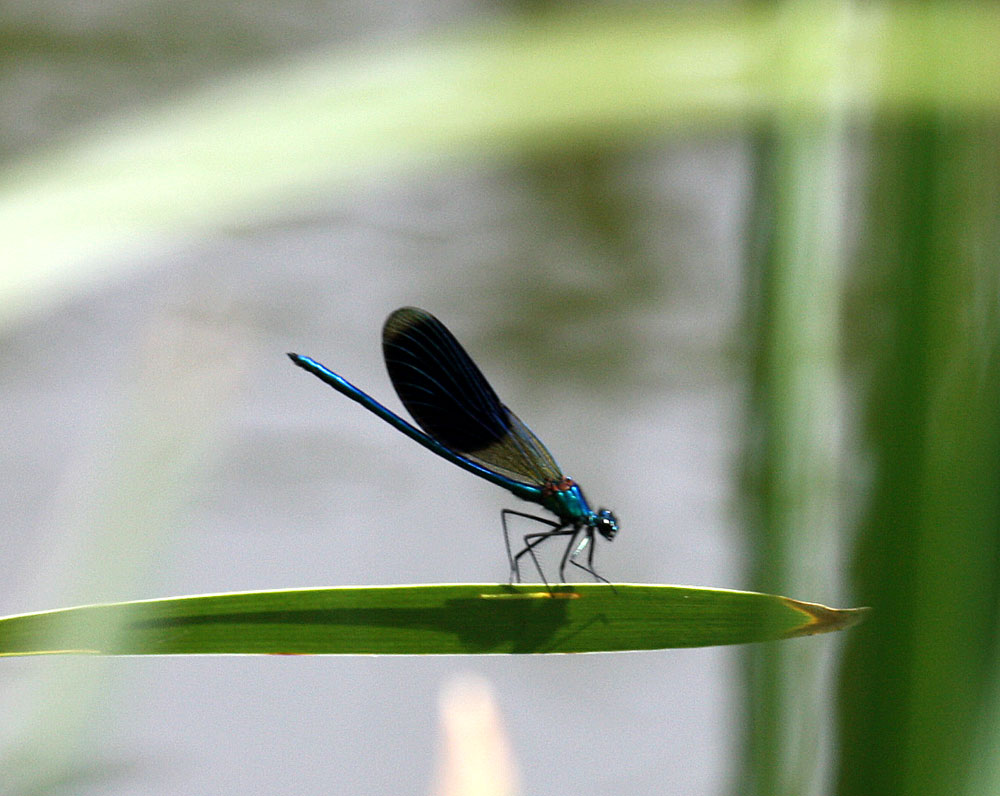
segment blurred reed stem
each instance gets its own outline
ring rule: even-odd
[[[866,218],[867,250],[857,297],[857,365],[874,375],[863,408],[863,455],[874,465],[870,496],[860,527],[852,570],[856,600],[874,607],[872,621],[848,640],[840,686],[840,755],[837,788],[839,794],[949,794],[961,792],[980,765],[976,743],[996,668],[997,595],[1000,584],[1000,329],[998,325],[998,127],[994,122],[924,112],[886,120],[876,131],[870,157],[874,182]],[[997,792],[997,782],[980,792]]]

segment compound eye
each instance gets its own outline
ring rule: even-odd
[[[598,532],[608,540],[613,540],[619,529],[617,520],[612,512],[602,508],[598,513],[598,519],[597,528]]]

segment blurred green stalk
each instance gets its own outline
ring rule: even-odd
[[[857,363],[875,376],[864,404],[864,456],[874,465],[871,498],[861,524],[853,566],[855,598],[874,607],[871,623],[849,640],[842,672],[838,794],[959,794],[983,764],[977,744],[981,722],[995,722],[996,705],[987,700],[995,680],[1000,537],[1000,329],[998,322],[998,202],[1000,131],[996,121],[943,113],[918,113],[887,120],[877,131],[871,148],[874,182],[867,220],[868,254],[858,278],[863,279],[858,302]],[[979,781],[979,793],[995,793],[1000,783]]]
[[[747,467],[751,568],[754,587],[790,591],[805,588],[819,599],[836,597],[838,512],[837,467],[840,458],[839,399],[839,333],[845,168],[843,122],[848,57],[857,22],[847,5],[822,42],[790,37],[775,58],[776,67],[792,86],[802,73],[822,63],[826,77],[808,112],[787,107],[757,134],[755,157],[756,170],[750,230],[748,320],[754,345]],[[830,725],[826,683],[820,667],[823,646],[766,644],[753,647],[746,656],[747,701],[743,768],[737,790],[740,794],[803,796],[820,791],[824,758],[821,738]],[[786,7],[786,26],[794,28],[796,17],[811,10],[813,3],[793,3]]]

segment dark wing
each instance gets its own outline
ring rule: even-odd
[[[516,481],[536,485],[563,478],[558,466],[544,446],[520,420],[503,405],[479,369],[448,329],[432,315],[418,308],[406,307],[391,313],[383,328],[383,353],[390,378],[400,399],[412,417],[426,433],[452,450],[473,461]]]

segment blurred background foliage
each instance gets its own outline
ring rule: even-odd
[[[307,206],[320,193],[467,161],[513,163],[538,198],[541,217],[568,219],[617,271],[595,271],[547,290],[521,279],[536,312],[571,317],[584,312],[604,333],[575,356],[601,358],[614,378],[622,325],[617,303],[600,301],[602,280],[613,280],[632,308],[650,304],[660,256],[646,248],[620,174],[634,153],[675,138],[737,139],[748,152],[743,262],[733,264],[732,278],[742,282],[742,325],[731,353],[745,377],[740,514],[747,540],[747,586],[804,599],[837,595],[842,603],[874,607],[868,622],[846,634],[835,672],[808,639],[757,647],[745,655],[742,755],[731,771],[731,792],[743,794],[986,794],[1000,788],[1000,691],[995,674],[1000,518],[1000,194],[1000,12],[989,3],[768,3],[604,4],[581,9],[534,3],[497,6],[392,4],[363,9],[302,0],[270,4],[8,0],[1,10],[0,175],[0,317],[10,330],[83,290],[121,278],[149,252],[228,224],[261,223]],[[35,769],[36,791],[65,781],[57,760],[39,775],[39,755],[17,750]],[[530,342],[542,358],[553,342],[543,334]]]

